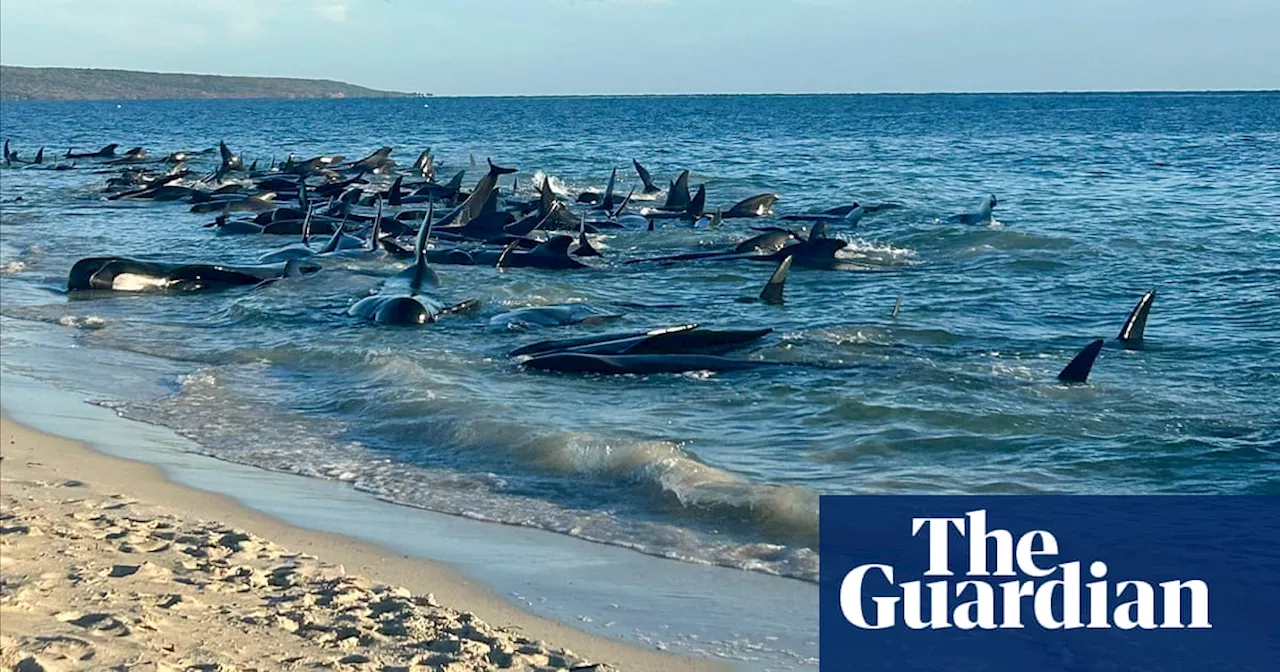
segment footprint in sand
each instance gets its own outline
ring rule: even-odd
[[[122,622],[111,614],[103,612],[84,614],[75,611],[56,613],[54,618],[59,621],[68,623],[74,626],[84,628],[90,631],[108,633],[118,636],[125,636],[131,633],[129,628]]]

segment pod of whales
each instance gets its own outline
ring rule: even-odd
[[[68,273],[68,291],[197,291],[251,285],[318,272],[328,260],[406,258],[413,263],[347,309],[350,316],[380,324],[423,324],[479,305],[475,300],[451,305],[436,296],[441,280],[431,265],[491,266],[505,272],[615,271],[633,263],[764,261],[776,265],[759,296],[737,298],[738,302],[783,306],[786,279],[800,269],[861,270],[868,268],[843,252],[850,244],[845,237],[868,218],[901,205],[893,203],[840,205],[823,210],[774,213],[780,195],[762,192],[725,207],[708,208],[710,178],[691,192],[691,171],[683,168],[664,190],[637,157],[630,160],[636,176],[629,192],[617,167],[610,168],[604,187],[564,199],[553,191],[550,175],[521,191],[516,168],[472,159],[455,166],[440,162],[430,147],[417,153],[412,165],[399,166],[389,145],[349,162],[342,153],[286,158],[263,169],[219,140],[215,149],[152,154],[142,145],[120,152],[116,142],[88,151],[69,150],[60,158],[84,160],[84,165],[47,164],[43,148],[26,158],[4,141],[3,162],[8,168],[86,169],[104,178],[107,200],[186,204],[190,212],[217,216],[208,226],[220,235],[235,234],[300,236],[297,242],[256,255],[257,263],[190,263],[101,255],[79,260]],[[770,329],[716,329],[683,325],[652,330],[567,337],[526,345],[511,352],[529,369],[590,373],[668,373],[695,370],[729,371],[783,363],[725,357],[731,352],[758,344]],[[665,228],[711,230],[742,219],[809,223],[808,231],[775,225],[744,227],[738,243],[720,249],[688,248],[660,256],[645,256],[642,245],[601,245],[619,233]],[[488,326],[501,332],[539,328],[583,328],[624,318],[609,307],[573,304],[517,308],[488,317]],[[1141,350],[1156,290],[1144,294],[1113,341],[1127,350]],[[1094,340],[1059,374],[1060,382],[1086,383],[1103,347]],[[942,220],[965,225],[991,224],[998,201],[995,195],[984,197],[976,210]],[[471,190],[463,188],[469,174],[482,170]],[[635,207],[635,200],[654,202],[654,207]],[[313,246],[313,236],[325,236],[325,244]],[[441,170],[451,179],[436,181]],[[899,319],[899,301],[891,317]]]

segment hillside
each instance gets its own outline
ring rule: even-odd
[[[376,90],[335,81],[282,78],[159,73],[121,70],[59,68],[36,68],[13,66],[0,66],[0,100],[121,100],[245,98],[372,98],[409,96],[414,94]]]

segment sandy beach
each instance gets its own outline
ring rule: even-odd
[[[139,670],[356,669],[383,670],[487,670],[492,669],[693,670],[718,669],[714,663],[681,658],[610,641],[522,611],[446,568],[343,537],[295,528],[219,496],[171,483],[154,467],[99,454],[75,442],[33,431],[4,417],[2,430],[0,560],[3,579],[0,595],[0,668],[19,670],[135,669]]]

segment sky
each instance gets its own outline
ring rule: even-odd
[[[0,4],[0,61],[7,65],[115,68],[159,71],[333,79],[382,89],[450,95],[535,95],[606,94],[1280,89],[1280,0],[3,0]]]

